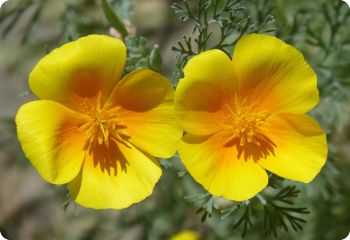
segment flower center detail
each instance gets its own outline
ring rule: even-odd
[[[79,129],[84,130],[88,136],[84,149],[89,149],[91,150],[102,146],[108,149],[111,143],[112,142],[117,143],[117,142],[125,144],[124,139],[125,141],[126,136],[119,133],[118,131],[126,127],[119,124],[118,117],[118,108],[109,109],[105,109],[102,105],[101,93],[100,93],[95,101],[91,101],[85,100],[83,104],[83,111],[87,114],[87,118],[82,125],[79,126]]]
[[[255,162],[261,158],[265,158],[272,153],[274,156],[274,149],[276,145],[270,138],[265,135],[263,128],[269,125],[265,120],[270,116],[269,111],[260,111],[258,112],[254,111],[254,104],[249,105],[245,104],[245,100],[241,103],[235,100],[235,104],[231,106],[227,104],[225,106],[229,111],[231,115],[228,129],[229,131],[229,141],[225,145],[225,147],[229,147],[236,146],[237,150],[237,158],[239,159],[243,156],[245,160],[252,158]]]

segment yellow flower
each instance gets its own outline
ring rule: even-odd
[[[287,179],[309,183],[319,172],[327,159],[327,144],[325,134],[316,121],[305,114],[319,102],[319,94],[317,88],[317,79],[315,73],[305,61],[301,53],[291,46],[274,37],[260,34],[251,34],[241,38],[236,45],[232,61],[224,52],[217,50],[210,50],[202,53],[190,60],[184,70],[185,77],[180,81],[175,96],[175,107],[180,117],[184,130],[188,133],[183,136],[178,148],[181,159],[191,175],[211,193],[217,196],[223,196],[228,199],[239,201],[247,200],[265,188],[268,182],[267,170]]]
[[[190,230],[186,230],[181,232],[180,232],[174,235],[169,239],[171,240],[199,240],[199,238],[198,234]]]
[[[30,74],[29,83],[31,90],[41,99],[23,105],[18,111],[16,119],[18,138],[27,157],[45,180],[54,184],[68,184],[69,193],[76,202],[86,207],[100,209],[109,208],[120,209],[142,200],[151,194],[156,183],[161,175],[160,165],[154,157],[169,158],[176,152],[175,144],[181,136],[182,130],[175,124],[176,119],[173,107],[174,90],[169,81],[160,75],[149,70],[139,70],[126,75],[120,81],[126,60],[126,48],[122,41],[111,37],[99,35],[92,35],[64,45],[48,54],[38,63]]]

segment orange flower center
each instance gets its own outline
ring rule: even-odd
[[[268,124],[265,120],[269,117],[270,113],[267,111],[255,111],[254,106],[256,104],[244,104],[247,102],[245,101],[240,102],[236,100],[233,106],[226,104],[225,106],[229,111],[231,115],[230,117],[230,121],[228,125],[229,135],[229,141],[224,145],[227,147],[236,146],[238,154],[237,153],[237,158],[241,158],[242,155],[246,161],[248,159],[251,157],[256,161],[263,157],[266,158],[270,154],[274,154],[274,149],[276,146],[274,142],[270,138],[266,136],[264,129]]]
[[[102,146],[108,149],[112,141],[115,143],[120,142],[124,142],[125,136],[123,136],[118,132],[118,128],[119,129],[125,128],[125,126],[120,125],[118,119],[118,108],[107,109],[102,106],[101,94],[99,94],[96,101],[90,101],[86,99],[83,104],[83,109],[87,116],[87,118],[84,122],[79,128],[85,131],[88,137],[85,145],[84,149],[93,149]]]

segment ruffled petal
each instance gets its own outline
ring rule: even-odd
[[[174,110],[173,98],[174,96],[174,89],[168,80],[155,72],[148,70],[140,70],[131,73],[123,78],[114,91],[111,97],[108,108],[112,108],[116,106],[121,106],[118,117],[120,124],[125,127],[119,130],[124,135],[128,136],[130,142],[153,156],[164,158],[168,158],[175,154],[176,148],[176,144],[182,135],[182,131],[178,123]]]
[[[319,101],[319,95],[317,87],[317,79],[316,75],[312,69],[306,62],[303,56],[298,50],[275,37],[261,34],[251,34],[241,38],[236,45],[233,56],[233,63],[239,79],[241,97],[257,107],[258,109],[268,109],[273,112],[305,113],[314,107]]]
[[[85,133],[79,130],[79,126],[83,123],[80,115],[57,103],[46,100],[41,100],[28,103],[22,106],[18,111],[16,117],[17,132],[20,143],[25,154],[29,160],[34,166],[42,177],[47,181],[54,184],[63,184],[68,182],[78,175],[82,165],[84,157],[84,146],[86,138]]]
[[[111,37],[100,35],[90,35],[66,44],[61,47],[56,49],[40,60],[31,73],[29,79],[29,84],[32,91],[40,98],[56,101],[71,108],[80,110],[83,106],[86,99],[92,99],[101,96],[103,101],[107,99],[113,88],[119,80],[124,70],[124,66],[126,61],[126,47],[122,41]]]
[[[179,145],[179,154],[182,161],[193,178],[212,194],[216,196],[222,196],[230,200],[243,201],[251,198],[266,187],[268,182],[268,177],[265,170],[262,168],[251,159],[239,158],[236,147],[229,144],[229,139],[225,133],[219,133],[211,136],[198,136],[187,134],[183,137]]]
[[[307,115],[284,113],[272,116],[268,119],[268,122],[271,127],[268,130],[269,138],[274,142],[276,146],[274,151],[275,155],[270,155],[265,159],[259,160],[259,164],[266,169],[282,177],[293,180],[307,183],[314,179],[324,165],[327,158],[327,142],[325,133],[314,119]]]
[[[79,204],[86,207],[98,209],[120,209],[125,208],[133,204],[141,201],[151,194],[156,183],[159,179],[162,172],[158,162],[153,158],[128,143],[118,143],[112,142],[108,149],[103,145],[95,149],[92,154],[87,155],[81,172],[68,186],[71,197]]]
[[[233,98],[236,84],[236,75],[230,58],[223,52],[219,50],[209,50],[198,55],[190,59],[184,70],[185,77],[178,84],[175,96],[175,107],[180,119],[182,126],[186,132],[199,135],[205,135],[214,133],[220,130],[227,119],[225,118],[227,114],[223,104],[226,101]]]

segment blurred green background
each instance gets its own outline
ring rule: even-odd
[[[207,204],[207,195],[195,202],[205,191],[189,176],[176,156],[170,160],[162,160],[163,175],[153,194],[143,202],[121,211],[108,210],[98,211],[83,208],[70,201],[64,186],[53,186],[43,180],[25,158],[16,139],[14,117],[19,106],[35,98],[30,92],[27,83],[29,73],[38,60],[51,50],[70,40],[93,33],[110,34],[110,25],[105,17],[99,0],[9,0],[0,10],[0,199],[0,230],[11,239],[29,240],[34,239],[126,239],[167,239],[180,231],[190,229],[198,233],[202,239],[241,239],[242,228],[231,229],[241,215],[235,212],[224,217],[222,210],[235,204],[217,197]],[[319,0],[311,1],[289,0],[243,0],[239,3],[254,24],[249,31],[267,32],[276,35],[301,50],[318,75],[321,98],[320,104],[311,113],[327,132],[329,147],[329,159],[319,176],[311,183],[306,185],[287,181],[282,181],[281,186],[295,185],[301,191],[294,205],[308,208],[311,213],[300,216],[308,222],[303,225],[303,230],[295,232],[292,228],[287,232],[280,227],[277,236],[262,232],[263,224],[259,218],[263,213],[259,207],[252,211],[252,226],[248,229],[245,239],[277,239],[334,240],[343,239],[350,231],[350,132],[349,124],[350,110],[350,8],[340,0]],[[183,36],[192,36],[193,21],[181,21],[171,7],[175,2],[183,5],[183,1],[152,0],[110,0],[111,8],[123,19],[128,19],[138,35],[146,39],[130,38],[128,44],[130,48],[129,67],[151,67],[149,56],[155,44],[159,45],[162,61],[159,71],[165,75],[175,84],[181,72],[177,67],[181,61],[180,56],[171,50]],[[215,26],[209,28],[213,35],[208,42],[208,49],[218,41],[219,31]],[[200,0],[190,0],[189,5],[195,9]],[[203,212],[212,215],[202,222]],[[205,209],[200,214],[196,213],[201,207]]]

